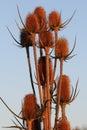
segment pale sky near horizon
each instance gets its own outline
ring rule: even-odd
[[[47,15],[53,10],[55,10],[62,13],[61,14],[62,20],[64,21],[72,16],[73,13],[76,9],[76,12],[72,20],[69,24],[64,30],[59,32],[59,37],[63,36],[67,38],[69,42],[70,50],[72,49],[74,43],[75,37],[76,35],[76,46],[75,50],[73,54],[77,54],[75,57],[66,63],[64,63],[64,73],[70,76],[71,84],[72,84],[74,88],[77,80],[78,79],[79,79],[78,90],[80,90],[79,94],[75,101],[68,106],[67,107],[67,112],[68,118],[71,123],[72,127],[78,126],[80,127],[87,126],[87,95],[87,89],[86,85],[87,75],[86,76],[87,70],[87,57],[86,59],[87,53],[87,4],[87,0],[45,0],[26,0],[28,1],[22,0],[0,0],[0,95],[15,112],[18,113],[20,112],[21,104],[21,102],[25,94],[31,92],[31,89],[29,85],[29,78],[27,62],[26,56],[25,49],[21,49],[16,46],[15,47],[14,41],[10,35],[9,34],[6,27],[8,26],[19,42],[19,31],[16,25],[15,20],[16,20],[18,24],[22,27],[22,25],[19,18],[17,10],[17,5],[19,6],[20,12],[24,22],[25,19],[27,14],[34,11],[33,10],[38,6],[42,6],[46,11]],[[6,108],[0,100],[0,130],[4,130],[6,128],[2,128],[2,126],[7,126],[12,124],[13,115]]]

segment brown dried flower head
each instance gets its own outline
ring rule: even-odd
[[[60,25],[62,24],[61,19],[61,18],[60,14],[56,11],[52,11],[49,15],[49,20],[48,24],[49,22],[49,27],[53,30],[57,29],[55,28],[59,29]]]
[[[69,51],[68,42],[66,38],[59,38],[59,39],[56,44],[55,51],[56,58],[57,56],[59,59],[64,58],[68,55]]]
[[[24,102],[22,108],[22,117],[27,120],[27,119],[30,120],[35,118],[36,114],[37,106],[36,98],[33,94],[29,94],[24,97]]]
[[[68,76],[66,75],[62,75],[61,91],[60,100],[60,105],[62,103],[66,103],[70,98],[70,80]],[[58,83],[58,85],[60,81],[60,77]]]
[[[44,8],[40,6],[36,8],[35,7],[34,13],[37,15],[38,21],[40,28],[40,29],[44,29],[46,26],[46,12]]]
[[[20,45],[23,47],[27,47],[32,46],[33,42],[35,39],[35,35],[34,34],[30,35],[27,31],[26,29],[22,29],[20,33]]]
[[[39,40],[40,47],[45,48],[45,47],[52,48],[54,46],[54,42],[52,32],[50,31],[42,31],[41,33],[40,31]]]
[[[37,17],[36,15],[32,13],[33,14],[28,14],[26,18],[26,27],[29,31],[33,33],[37,33],[38,32],[40,28]]]
[[[46,75],[47,77],[46,72],[46,56],[43,56],[39,58],[38,64],[38,68],[39,74],[40,82],[42,86],[45,85],[46,81]],[[49,84],[52,84],[53,82],[53,77],[52,64],[50,57],[49,60]]]
[[[59,120],[58,126],[58,130],[71,130],[70,122],[65,118],[63,118]]]

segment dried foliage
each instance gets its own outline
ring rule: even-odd
[[[61,14],[56,11],[52,11],[47,18],[45,9],[43,7],[39,6],[40,7],[36,7],[33,13],[29,13],[26,18],[24,23],[20,14],[19,8],[17,6],[19,17],[23,26],[23,29],[19,28],[20,32],[20,42],[18,42],[14,36],[9,29],[10,28],[7,28],[10,34],[17,44],[18,45],[25,48],[26,50],[28,64],[29,70],[31,86],[30,84],[28,85],[32,87],[33,92],[26,95],[25,93],[25,96],[23,100],[21,111],[22,114],[20,116],[14,113],[4,101],[0,96],[0,99],[12,114],[14,115],[16,122],[12,120],[14,124],[13,126],[9,126],[6,128],[16,128],[22,130],[52,130],[50,129],[57,130],[71,130],[70,122],[67,120],[66,109],[67,104],[69,104],[73,102],[76,98],[78,94],[77,90],[78,82],[77,80],[75,90],[72,86],[72,92],[70,93],[71,88],[70,83],[70,78],[65,74],[64,76],[63,71],[63,66],[64,66],[63,62],[70,59],[76,55],[71,55],[75,48],[76,42],[76,37],[75,40],[74,45],[71,51],[69,53],[69,44],[67,39],[63,37],[59,38],[58,35],[58,31],[65,28],[71,20],[73,18],[75,11],[73,14],[70,18],[63,23],[62,22],[61,18]],[[34,58],[31,57],[29,51],[33,51],[33,54]],[[59,117],[60,107],[61,109],[61,118]],[[56,65],[58,61],[60,63],[60,67]],[[52,126],[53,115],[54,114],[54,123]],[[35,91],[36,88],[35,84],[38,86],[37,91]],[[20,118],[23,122],[22,124],[19,120]],[[52,56],[52,55],[54,51],[55,56]],[[38,57],[38,50],[40,54]],[[55,115],[52,111],[54,109]],[[34,78],[34,72],[36,77]],[[59,69],[56,70],[57,66]],[[34,67],[32,64],[34,64],[35,63]],[[36,82],[34,81],[35,79],[36,78]],[[32,50],[30,46],[32,46]],[[51,49],[52,51],[49,50]]]

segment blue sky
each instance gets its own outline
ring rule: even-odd
[[[20,12],[22,16],[23,20],[25,20],[27,14],[31,12],[38,6],[42,6],[46,9],[47,15],[53,10],[57,10],[59,12],[61,11],[62,20],[64,21],[69,18],[70,18],[74,11],[75,10],[77,11],[76,12],[72,20],[69,24],[65,30],[59,32],[59,37],[63,36],[67,38],[68,39],[70,50],[73,46],[74,40],[76,35],[76,47],[74,53],[74,54],[78,54],[76,56],[67,63],[64,63],[64,73],[68,75],[70,75],[69,76],[71,80],[71,84],[75,87],[76,82],[79,77],[79,81],[78,88],[80,90],[79,94],[77,98],[73,103],[68,106],[67,107],[67,112],[68,118],[71,123],[72,127],[77,126],[87,126],[87,116],[86,118],[87,104],[86,100],[87,98],[87,85],[86,87],[87,77],[86,73],[87,71],[87,57],[86,59],[87,53],[87,13],[86,15],[87,9],[87,0],[45,0],[26,0],[28,1],[22,0],[0,0],[0,97],[2,97],[16,113],[19,113],[20,111],[21,106],[21,102],[25,94],[31,92],[31,88],[29,85],[29,78],[27,62],[26,56],[25,49],[21,49],[16,46],[15,46],[14,42],[12,38],[9,34],[6,27],[8,26],[17,39],[19,40],[19,31],[15,23],[15,19],[21,28],[23,26],[22,25],[19,18],[17,10],[17,5],[19,6]],[[0,103],[0,130],[3,130],[2,126],[7,125],[11,125],[11,120],[13,116],[2,103],[1,101]]]

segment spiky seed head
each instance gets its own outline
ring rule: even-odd
[[[58,130],[71,130],[70,122],[65,118],[63,118],[59,120],[58,126]]]
[[[52,48],[54,46],[54,42],[52,32],[50,31],[42,31],[41,33],[40,31],[39,40],[40,47],[45,48],[45,47]]]
[[[60,104],[66,102],[70,99],[70,78],[66,75],[62,75],[62,78],[61,89],[60,102]],[[58,85],[59,85],[60,79],[59,77]]]
[[[26,29],[22,29],[20,33],[20,42],[22,47],[28,47],[33,45],[33,41],[35,40],[35,35],[34,34],[30,35]]]
[[[49,14],[49,18],[47,19],[49,19],[48,24],[49,22],[49,27],[52,29],[56,29],[56,27],[59,27],[62,23],[61,17],[59,13],[57,11],[53,11]]]
[[[47,77],[46,72],[46,56],[43,56],[39,58],[38,63],[38,68],[39,74],[40,82],[42,86],[45,85],[46,81],[46,75]],[[49,84],[51,85],[53,82],[53,77],[52,64],[50,57],[49,60]]]
[[[56,44],[55,47],[56,45],[55,49],[55,53],[56,57],[60,58],[58,59],[63,58],[68,55],[69,51],[69,47],[68,42],[66,38],[59,38],[59,39]]]
[[[33,94],[29,94],[25,96],[24,99],[24,100],[22,108],[22,116],[25,120],[29,119],[28,120],[34,119],[36,114],[37,106],[36,98]]]
[[[37,17],[35,14],[31,13],[32,14],[28,14],[26,18],[26,26],[29,31],[33,33],[34,33],[38,32],[40,28]]]
[[[35,8],[34,12],[37,16],[40,28],[40,29],[44,29],[46,26],[46,12],[44,8],[40,6],[39,6]]]

